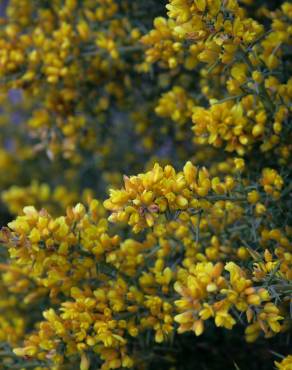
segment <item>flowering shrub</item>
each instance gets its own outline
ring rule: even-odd
[[[292,323],[292,218],[291,156],[292,150],[291,105],[292,89],[291,66],[292,4],[287,1],[237,0],[170,0],[166,1],[100,0],[10,0],[4,3],[0,27],[0,223],[0,369],[70,370],[149,369],[173,370],[210,369],[292,369],[291,335]]]

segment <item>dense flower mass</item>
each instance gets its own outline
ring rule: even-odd
[[[292,370],[291,336],[292,332],[292,219],[291,155],[292,151],[291,108],[292,89],[291,66],[292,4],[288,1],[240,0],[165,0],[161,1],[105,0],[54,0],[50,1],[8,0],[0,4],[0,334],[0,369],[68,370],[123,369],[152,370],[235,369]]]

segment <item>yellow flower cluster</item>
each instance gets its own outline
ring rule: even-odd
[[[81,3],[75,0],[54,0],[49,7],[43,6],[39,8],[37,4],[24,0],[21,5],[15,1],[10,1],[7,10],[7,19],[0,31],[0,60],[1,68],[0,77],[8,81],[4,88],[23,88],[32,98],[42,96],[42,104],[35,106],[27,123],[28,128],[50,152],[51,157],[62,153],[67,157],[77,157],[74,153],[76,146],[89,147],[89,143],[101,128],[91,121],[96,114],[100,115],[99,126],[104,120],[104,112],[108,110],[110,101],[121,102],[124,98],[124,90],[132,86],[129,74],[131,64],[127,64],[126,56],[140,50],[135,45],[140,36],[140,30],[132,26],[126,14],[127,5],[118,4],[115,0],[85,1]],[[88,85],[96,86],[91,92],[89,110],[87,97],[84,91]],[[32,17],[34,21],[34,28],[28,27]],[[122,18],[117,16],[122,10],[125,14]],[[100,24],[97,29],[94,24]],[[92,151],[97,149],[92,146]]]
[[[78,202],[79,198],[79,192],[68,192],[65,186],[58,186],[53,189],[52,190],[48,184],[39,184],[37,181],[33,182],[27,187],[12,186],[1,194],[2,201],[7,207],[10,213],[16,215],[21,213],[24,207],[32,205],[38,208],[45,208],[52,214],[61,214],[66,211],[66,207],[72,206]],[[81,199],[86,203],[91,197],[91,191],[88,189],[83,192]]]
[[[9,224],[9,229],[2,230],[2,241],[7,245],[12,265],[7,267],[8,272],[18,269],[39,288],[36,291],[25,296],[24,303],[36,301],[48,295],[52,301],[58,302],[62,295],[75,300],[62,301],[58,314],[52,307],[42,314],[47,321],[40,323],[38,331],[26,338],[24,348],[14,349],[17,355],[37,358],[43,360],[49,359],[59,369],[65,358],[69,358],[79,351],[82,361],[87,352],[94,351],[104,363],[102,369],[127,368],[132,367],[133,359],[128,355],[127,336],[134,338],[141,332],[151,329],[155,331],[155,340],[160,343],[173,331],[172,304],[157,295],[160,288],[167,293],[173,274],[169,268],[164,268],[162,260],[147,272],[140,271],[151,251],[154,241],[149,240],[142,244],[130,239],[120,242],[120,238],[116,235],[112,237],[107,234],[107,221],[102,216],[103,211],[97,201],[91,201],[88,214],[81,204],[68,209],[66,217],[53,218],[44,211],[37,212],[33,207],[25,207],[23,215]],[[65,357],[59,353],[60,340],[66,347]],[[90,288],[98,282],[97,289]]]
[[[162,95],[161,99],[159,101],[155,111],[158,116],[171,118],[173,121],[181,125],[185,123],[192,115],[192,109],[195,104],[194,100],[190,97],[189,97],[184,89],[178,86],[174,86],[172,90]]]
[[[291,47],[291,4],[285,2],[277,12],[266,11],[266,17],[271,19],[271,28],[267,33],[262,24],[249,16],[236,0],[224,1],[201,1],[171,0],[167,6],[169,19],[157,18],[154,22],[155,29],[141,39],[146,46],[146,63],[150,65],[156,62],[162,62],[165,67],[177,69],[176,73],[184,67],[190,70],[199,70],[201,81],[201,91],[209,99],[209,107],[199,101],[193,109],[192,121],[196,144],[210,144],[216,147],[224,146],[227,151],[235,151],[242,156],[260,141],[262,151],[266,152],[279,145],[281,141],[287,142],[284,132],[289,112],[289,101],[291,101],[291,77],[281,81],[277,76],[285,62],[287,48]],[[287,160],[287,154],[283,153]],[[206,69],[204,63],[208,65]]]
[[[45,210],[38,212],[32,207],[24,207],[24,214],[9,224],[9,229],[2,230],[2,242],[8,247],[11,263],[7,268],[10,275],[16,268],[24,276],[23,285],[27,291],[24,302],[37,302],[47,296],[59,307],[55,308],[49,307],[43,314],[45,321],[40,322],[35,332],[27,335],[23,346],[15,349],[16,355],[50,362],[55,369],[60,369],[78,353],[81,369],[89,369],[93,352],[100,360],[103,369],[130,368],[139,363],[139,353],[130,350],[138,335],[142,336],[149,330],[155,333],[154,342],[167,342],[174,332],[194,331],[198,335],[204,333],[204,321],[214,318],[216,326],[231,329],[246,316],[246,340],[253,343],[262,331],[267,338],[283,330],[289,303],[289,294],[292,266],[289,240],[281,230],[262,230],[260,245],[265,248],[265,262],[259,262],[257,254],[249,246],[239,245],[237,250],[231,246],[230,240],[234,243],[243,242],[238,236],[237,223],[242,222],[240,228],[244,227],[245,219],[244,209],[239,203],[248,203],[249,193],[240,191],[243,180],[237,180],[228,174],[223,181],[218,177],[211,177],[206,168],[198,168],[188,161],[181,172],[177,172],[169,165],[162,167],[157,164],[147,173],[125,178],[125,188],[121,190],[111,190],[111,195],[104,205],[113,212],[109,219],[116,222],[127,222],[135,233],[147,229],[144,240],[127,239],[123,240],[117,235],[111,236],[108,232],[108,223],[104,216],[104,210],[98,201],[91,201],[88,212],[81,204],[68,209],[65,217],[52,218]],[[280,192],[283,182],[275,170],[267,169],[263,171],[262,186],[270,186],[263,191],[273,195],[269,190],[275,183]],[[251,257],[255,259],[252,270],[240,267],[239,263]],[[244,167],[244,160],[238,158],[233,161],[239,175]],[[275,250],[276,260],[269,251],[270,241],[276,241],[280,244]],[[282,296],[284,305],[280,307],[276,304],[275,294]],[[12,284],[9,288],[17,294],[20,290]],[[35,291],[30,293],[30,281],[36,286]],[[227,231],[232,239],[226,240],[222,237]],[[286,283],[279,285],[277,278]],[[265,286],[269,280],[274,282]]]
[[[277,367],[277,369],[284,370],[290,370],[292,367],[292,356],[290,355],[289,355],[280,362],[275,362],[275,363]]]
[[[191,162],[187,162],[181,172],[176,172],[172,166],[168,165],[163,168],[156,163],[153,169],[146,173],[130,177],[124,177],[125,185],[124,189],[120,190],[111,190],[109,199],[104,202],[104,207],[113,212],[109,219],[112,221],[127,222],[132,227],[134,232],[139,232],[145,228],[154,226],[157,222],[161,222],[161,215],[165,216],[169,212],[173,213],[210,208],[210,204],[207,200],[220,200],[221,195],[223,200],[228,200],[228,196],[236,186],[236,180],[230,176],[226,176],[222,182],[219,177],[212,178],[206,168],[197,169]],[[227,195],[226,199],[223,195]]]
[[[288,228],[284,231],[280,229],[274,229],[270,230],[266,229],[262,229],[260,243],[264,250],[264,259],[261,261],[256,263],[254,273],[255,279],[259,280],[263,279],[274,272],[278,278],[280,278],[286,282],[289,282],[291,279],[291,264],[292,264],[290,251],[291,243],[288,236],[291,233]]]
[[[253,19],[245,17],[243,9],[239,7],[237,1],[224,1],[220,0],[212,1],[204,1],[170,0],[167,6],[169,20],[158,18],[155,21],[155,31],[152,31],[141,40],[151,47],[147,53],[147,62],[152,63],[160,59],[165,60],[167,58],[169,67],[172,68],[183,62],[184,48],[183,42],[186,40],[190,41],[187,52],[189,59],[185,62],[187,67],[195,67],[198,61],[211,64],[219,60],[226,64],[230,63],[240,46],[249,44],[255,41],[264,31],[263,27]],[[176,54],[182,55],[182,62],[180,59]]]
[[[281,176],[275,170],[267,168],[266,167],[263,171],[262,175],[261,184],[263,186],[264,190],[267,194],[272,195],[275,199],[279,198],[281,194],[280,191],[282,189],[283,185],[283,180]]]
[[[16,354],[22,356],[36,357],[41,360],[48,358],[56,365],[62,364],[63,358],[58,351],[60,340],[66,347],[66,352],[68,356],[73,355],[77,352],[81,353],[81,361],[80,368],[89,368],[90,362],[88,367],[83,367],[85,362],[86,350],[92,350],[99,355],[104,362],[101,369],[131,368],[134,362],[127,353],[125,334],[127,332],[131,335],[136,336],[135,324],[122,319],[116,320],[113,316],[122,311],[124,307],[124,295],[127,294],[126,284],[122,281],[109,281],[105,287],[92,291],[88,288],[84,291],[77,288],[72,288],[71,295],[74,301],[63,302],[58,315],[53,308],[46,311],[42,314],[46,320],[40,323],[40,327],[38,333],[32,335],[26,340],[24,348],[15,349]]]
[[[223,265],[220,262],[214,265],[210,262],[205,263],[199,263],[190,267],[189,271],[185,270],[180,270],[178,276],[182,278],[175,284],[175,290],[181,295],[181,299],[175,302],[181,313],[174,318],[180,324],[178,331],[182,333],[186,331],[193,330],[196,335],[201,335],[204,330],[204,321],[214,316],[216,326],[231,329],[236,324],[236,320],[231,313],[234,309],[240,312],[245,312],[249,324],[246,329],[246,339],[250,342],[255,340],[262,329],[267,337],[279,332],[281,328],[279,321],[283,319],[280,315],[279,310],[273,303],[269,302],[271,298],[267,290],[263,288],[255,288],[252,284],[252,280],[248,279],[242,269],[232,261],[225,265],[224,269],[229,272],[229,279],[222,276]]]
[[[223,1],[219,0],[211,1],[206,0],[192,1],[192,5],[186,0],[170,0],[167,6],[169,18],[174,19],[176,23],[174,31],[180,38],[184,38],[195,41],[199,43],[204,43],[204,50],[198,54],[198,60],[207,63],[214,63],[219,59],[225,64],[231,62],[235,53],[240,46],[254,42],[263,33],[263,27],[254,20],[246,17],[245,19],[243,9],[239,7],[238,2],[233,0]]]
[[[19,217],[14,221],[8,224],[12,231],[8,229],[4,229],[3,239],[8,243],[10,258],[15,261],[16,265],[21,267],[25,273],[36,281],[38,285],[49,289],[51,296],[55,296],[61,291],[65,293],[81,278],[90,277],[93,272],[94,262],[91,258],[86,257],[86,253],[90,251],[96,258],[104,252],[104,249],[109,249],[119,241],[118,236],[110,237],[106,232],[107,228],[107,224],[106,220],[102,218],[98,219],[102,211],[98,202],[94,201],[90,203],[91,213],[91,218],[85,215],[85,208],[80,203],[72,209],[68,209],[67,217],[62,216],[54,219],[44,210],[39,212],[32,206],[23,208],[24,215]],[[85,255],[81,263],[77,263],[76,259],[80,252],[78,244],[81,243]],[[29,242],[32,248],[27,248]],[[97,223],[93,224],[94,219]]]
[[[240,0],[168,0],[164,2],[124,0],[53,0],[49,1],[7,0],[0,8],[0,238],[0,369],[70,370],[117,369],[165,370],[203,368],[269,369],[274,364],[279,370],[292,370],[291,353],[292,232],[291,161],[292,144],[291,117],[292,80],[291,65],[292,4],[288,1]],[[253,360],[245,354],[252,348]]]

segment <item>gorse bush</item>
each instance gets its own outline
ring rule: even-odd
[[[162,1],[104,0],[12,0],[5,2],[0,20],[0,143],[0,217],[2,229],[0,235],[0,369],[106,370],[111,369],[168,370],[217,369],[292,370],[291,336],[292,332],[292,211],[291,162],[292,144],[291,107],[292,87],[291,68],[292,4],[286,1],[238,0],[176,0]]]

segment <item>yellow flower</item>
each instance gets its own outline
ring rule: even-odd
[[[276,361],[275,364],[279,370],[291,370],[292,368],[292,355],[288,355],[288,356],[284,358],[281,362]]]

